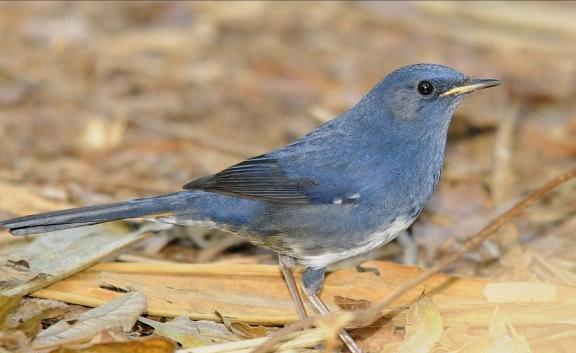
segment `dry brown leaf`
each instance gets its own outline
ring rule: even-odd
[[[398,353],[425,353],[430,352],[435,345],[441,338],[444,331],[442,317],[430,297],[423,294],[413,306],[409,310],[406,321],[406,336],[404,341],[398,349]]]
[[[362,299],[358,299],[360,300],[344,297],[345,296],[335,295],[334,298],[334,303],[338,305],[341,309],[349,311],[353,311],[366,309],[370,307],[372,303],[368,300]]]
[[[138,320],[154,328],[155,333],[173,340],[181,344],[184,349],[212,344],[236,341],[240,339],[230,332],[228,328],[223,324],[216,323],[211,321],[191,321],[188,317],[180,316],[168,322],[159,322],[142,317]]]
[[[50,300],[32,298],[28,298],[23,300],[15,311],[8,316],[7,323],[10,327],[16,327],[23,322],[38,315],[43,314],[44,318],[52,318],[60,315],[69,309],[69,305],[60,301]]]
[[[15,297],[9,298],[0,296],[0,351],[4,348],[10,351],[30,351],[30,343],[42,327],[42,320],[61,313],[63,308],[67,308],[67,304],[49,300],[44,300],[28,299],[20,301],[21,297]]]
[[[20,296],[4,296],[0,295],[0,328],[4,328],[6,324],[6,320],[11,311],[12,311],[18,306],[21,301],[22,297]]]
[[[122,296],[96,308],[79,315],[76,322],[71,325],[64,321],[61,321],[38,334],[36,338],[33,342],[33,346],[37,348],[60,345],[66,343],[81,341],[92,337],[101,331],[110,330],[116,330],[129,331],[132,327],[138,318],[146,309],[146,297],[142,294],[138,292],[131,292]]]
[[[236,320],[233,320],[227,317],[216,311],[216,313],[220,318],[225,326],[234,334],[239,337],[246,338],[251,338],[264,337],[268,335],[268,331],[265,327],[261,326],[252,326],[244,322]]]
[[[176,348],[173,342],[161,337],[152,337],[150,338],[138,339],[120,342],[116,342],[96,343],[84,348],[62,348],[52,353],[173,353]]]
[[[4,328],[14,331],[22,331],[31,341],[35,336],[42,328],[42,320],[49,318],[53,318],[62,314],[68,307],[68,305],[64,303],[52,300],[25,299],[27,300],[22,301],[18,307],[9,314],[4,323]]]

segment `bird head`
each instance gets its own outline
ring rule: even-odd
[[[465,96],[477,90],[500,85],[503,81],[492,79],[472,79],[457,71],[445,66],[433,64],[418,64],[400,68],[392,72],[373,89],[366,97],[366,101],[371,102],[370,106],[385,110],[383,115],[391,121],[387,123],[398,123],[396,129],[409,128],[416,126],[423,129],[446,130],[457,106]]]

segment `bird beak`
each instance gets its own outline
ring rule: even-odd
[[[503,83],[501,80],[493,79],[470,79],[463,85],[452,88],[444,93],[440,94],[440,96],[459,95],[470,93],[477,90],[497,86]]]

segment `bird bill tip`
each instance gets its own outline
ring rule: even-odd
[[[503,81],[495,79],[473,79],[468,81],[463,85],[454,87],[443,93],[439,96],[459,95],[473,92],[477,90],[497,86],[503,83]]]

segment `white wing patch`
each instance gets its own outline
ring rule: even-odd
[[[343,204],[349,204],[354,203],[360,198],[360,194],[358,193],[354,193],[354,194],[347,196],[343,198],[334,198],[332,202],[334,204],[340,205]]]

